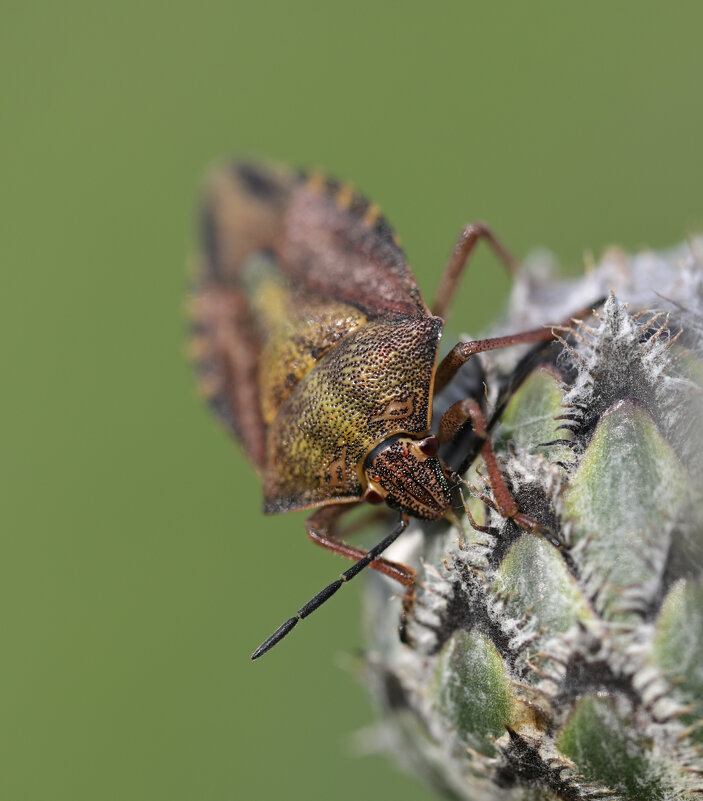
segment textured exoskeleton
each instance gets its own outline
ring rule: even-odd
[[[510,266],[510,257],[487,228],[480,224],[465,226],[440,284],[433,314],[423,300],[398,240],[378,208],[345,184],[325,179],[317,173],[305,174],[239,162],[215,171],[208,181],[201,213],[201,248],[192,300],[192,349],[202,391],[227,426],[236,433],[262,477],[266,513],[319,507],[307,522],[308,536],[322,546],[354,560],[356,564],[309,602],[254,653],[255,658],[265,652],[367,564],[406,585],[406,609],[411,605],[414,570],[380,558],[380,554],[406,528],[408,515],[431,520],[441,518],[452,510],[452,491],[459,479],[437,456],[440,442],[447,441],[470,419],[480,437],[485,427],[478,402],[469,398],[453,404],[441,420],[438,437],[430,432],[433,396],[474,353],[516,343],[550,339],[553,332],[544,328],[500,339],[461,343],[436,367],[444,314],[473,246],[483,236]],[[341,541],[334,525],[342,511],[361,500],[386,504],[402,513],[398,527],[368,554]],[[504,514],[531,528],[534,522],[520,513],[504,485],[487,441],[485,455],[495,502]]]

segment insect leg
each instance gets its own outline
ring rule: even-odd
[[[336,554],[355,561],[359,561],[367,555],[366,551],[349,545],[340,539],[341,533],[337,529],[337,522],[340,516],[350,508],[346,503],[341,505],[324,507],[313,514],[306,522],[306,528],[308,536],[312,542]],[[370,567],[397,581],[407,587],[411,587],[415,584],[416,572],[408,566],[381,558],[373,562]],[[343,533],[350,533],[349,528]]]
[[[353,527],[347,527],[344,532],[337,532],[336,523],[340,515],[349,509],[348,504],[323,508],[314,513],[306,522],[307,533],[312,542],[346,558],[358,561],[366,557],[367,551],[351,546],[339,539],[342,535],[352,533]],[[415,602],[415,594],[416,570],[404,564],[380,558],[373,561],[369,566],[406,587],[402,602],[401,620],[399,626],[401,641],[408,643],[407,624]]]
[[[513,276],[517,268],[517,262],[488,226],[481,222],[476,222],[465,225],[454,248],[440,281],[432,307],[432,313],[443,318],[456,290],[461,276],[467,265],[472,252],[481,239],[485,239],[498,257],[506,266],[509,271]]]
[[[457,343],[440,363],[436,371],[434,389],[436,393],[441,391],[453,378],[461,366],[467,362],[472,355],[515,345],[549,341],[560,338],[565,331],[571,331],[574,321],[591,315],[607,298],[600,298],[593,304],[580,310],[576,313],[558,324],[546,325],[539,328],[500,337]]]
[[[487,432],[485,419],[478,403],[472,399],[466,399],[459,402],[468,419],[470,419],[475,432],[483,441],[481,452],[488,474],[493,494],[498,512],[504,517],[509,517],[514,519],[520,514],[517,504],[510,494],[500,472],[495,454]]]
[[[253,652],[251,659],[255,660],[267,652],[285,637],[297,624],[301,620],[308,616],[339,590],[342,585],[352,579],[365,568],[377,560],[381,553],[393,543],[405,530],[409,521],[407,516],[402,516],[396,528],[379,543],[375,546],[337,579],[319,592],[298,610],[295,616],[288,619]]]
[[[470,399],[466,398],[452,404],[446,411],[440,420],[438,430],[438,437],[441,445],[451,441],[465,424],[470,420],[471,416],[468,407]]]
[[[544,341],[555,339],[557,335],[552,328],[544,326],[540,328],[501,337],[457,343],[438,366],[435,378],[435,392],[441,391],[452,379],[462,365],[467,362],[472,355],[479,353],[514,345]]]
[[[496,509],[501,516],[512,519],[523,528],[533,533],[542,535],[558,546],[559,544],[551,533],[536,521],[520,511],[518,506],[507,487],[500,471],[488,433],[484,416],[479,404],[470,397],[454,404],[443,417],[449,416],[448,422],[440,421],[440,438],[456,432],[466,421],[470,420],[475,433],[483,442],[480,452],[486,466]]]

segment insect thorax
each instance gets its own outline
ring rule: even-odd
[[[265,487],[266,511],[278,511],[360,499],[365,488],[363,462],[374,445],[401,431],[422,437],[430,427],[432,378],[441,328],[440,318],[421,317],[407,320],[373,321],[352,332],[327,353],[295,386],[269,427]]]

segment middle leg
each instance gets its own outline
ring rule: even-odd
[[[601,297],[595,304],[580,310],[565,320],[559,323],[500,337],[457,343],[437,367],[434,386],[435,392],[440,392],[454,377],[458,371],[473,355],[515,345],[543,342],[561,339],[563,332],[572,332],[574,319],[586,317],[594,313],[592,308],[602,304],[605,299]]]

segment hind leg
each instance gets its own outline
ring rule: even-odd
[[[479,241],[483,238],[490,245],[494,252],[505,265],[510,274],[514,275],[517,268],[517,262],[488,226],[481,222],[476,222],[465,225],[458,239],[440,280],[432,307],[432,313],[443,318],[457,290],[459,281],[469,262],[472,253]]]

